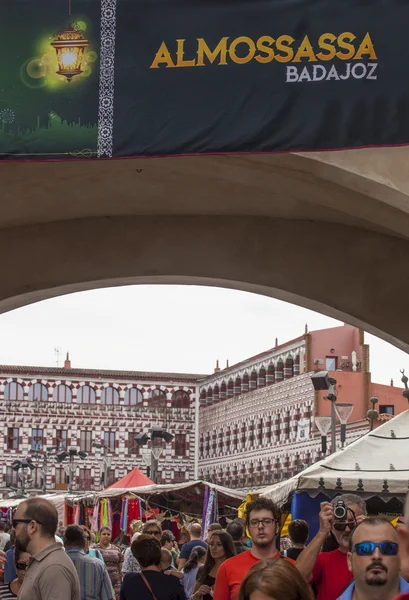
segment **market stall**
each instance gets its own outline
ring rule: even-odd
[[[272,499],[281,507],[291,502],[291,511],[294,519],[301,518],[308,520],[313,531],[316,529],[320,502],[330,499],[339,494],[349,492],[358,494],[365,499],[370,513],[396,514],[400,511],[409,486],[409,410],[406,410],[348,446],[315,464],[288,480],[257,491],[261,495]]]

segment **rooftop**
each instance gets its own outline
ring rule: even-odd
[[[123,379],[134,380],[138,379],[153,380],[163,380],[168,382],[183,381],[194,383],[198,380],[206,377],[208,375],[202,374],[176,373],[137,371],[114,370],[96,369],[70,368],[30,366],[10,365],[0,365],[0,373],[5,374],[25,376],[60,376],[61,378],[68,379],[75,377],[82,377],[88,380],[96,378],[108,380],[117,379]]]

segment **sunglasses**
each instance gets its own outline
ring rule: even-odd
[[[355,527],[357,522],[353,521],[343,522],[336,522],[338,521],[334,522],[333,526],[336,531],[343,532],[347,527],[352,531]]]
[[[16,569],[19,570],[26,570],[28,566],[26,563],[21,562],[17,562],[16,565]]]
[[[27,524],[32,522],[33,521],[37,523],[38,524],[43,524],[38,521],[34,519],[13,519],[12,521],[12,525],[13,529],[16,529],[17,524],[20,523],[25,523]]]
[[[154,530],[156,531],[150,530],[152,531],[146,531],[145,534],[150,535],[161,535],[161,532]]]
[[[379,548],[382,555],[391,556],[396,556],[398,553],[399,545],[400,544],[388,541],[384,541],[379,543],[370,542],[368,541],[355,544],[353,551],[359,556],[372,556],[376,548]]]

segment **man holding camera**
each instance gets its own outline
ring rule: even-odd
[[[345,494],[335,498],[330,502],[323,502],[320,506],[321,510],[319,515],[320,523],[320,528],[318,533],[297,559],[296,566],[305,578],[315,584],[317,592],[317,600],[336,600],[352,580],[352,573],[348,570],[347,555],[349,548],[349,538],[354,527],[364,519],[367,513],[366,506],[364,500],[355,494]],[[334,536],[340,548],[330,552],[321,552],[322,547],[328,535]]]

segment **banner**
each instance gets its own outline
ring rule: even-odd
[[[297,427],[297,441],[306,441],[310,436],[310,420],[306,418],[303,418],[298,420]]]
[[[2,57],[0,99],[0,157],[4,159],[76,159],[218,153],[324,150],[409,143],[409,1],[403,0],[174,0],[3,0],[0,7],[0,48]]]

